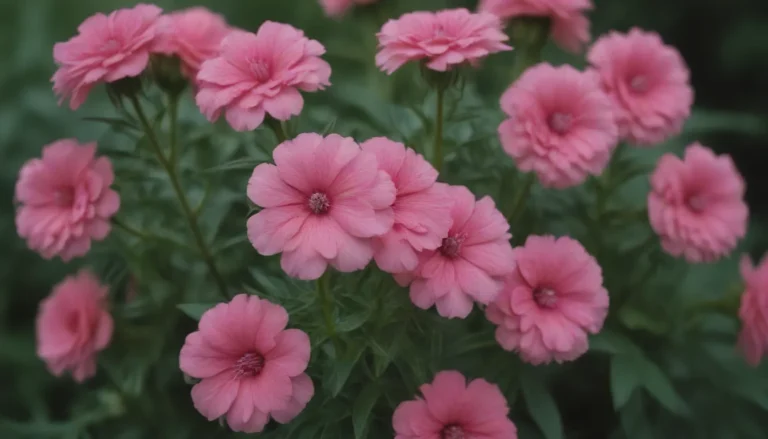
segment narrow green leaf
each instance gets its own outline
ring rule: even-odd
[[[352,411],[352,417],[355,439],[363,439],[367,437],[366,433],[368,425],[368,421],[375,403],[381,395],[381,391],[376,383],[372,382],[367,385],[360,393],[356,399]]]
[[[637,388],[641,386],[642,376],[642,362],[638,362],[632,355],[620,354],[615,356],[611,359],[610,372],[611,393],[614,407],[617,411],[625,405]]]
[[[669,410],[679,415],[686,415],[690,413],[690,410],[685,402],[680,396],[673,386],[671,381],[657,365],[649,360],[646,360],[643,364],[643,384],[646,389],[659,403]]]
[[[180,304],[176,307],[181,310],[185,314],[190,317],[196,320],[200,320],[201,316],[209,309],[216,305],[216,303],[190,303],[186,304]]]
[[[539,375],[530,368],[524,369],[521,377],[522,385],[522,392],[526,402],[530,415],[539,427],[546,439],[561,439],[564,437],[562,424],[557,406],[553,397]]]
[[[251,158],[241,158],[206,169],[201,172],[206,173],[215,173],[233,170],[252,170],[259,164],[265,162],[262,160]]]

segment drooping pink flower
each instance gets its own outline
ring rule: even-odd
[[[496,439],[517,439],[517,430],[512,421],[508,418],[509,408],[506,400],[497,386],[482,379],[476,379],[467,383],[465,377],[457,371],[442,371],[436,375],[433,383],[421,385],[420,390],[423,397],[401,403],[395,410],[393,418],[393,426],[396,434],[395,439],[467,439],[471,438]]]
[[[651,189],[648,198],[648,209],[651,226],[660,237],[662,246],[666,252],[676,257],[683,257],[691,263],[711,262],[729,254],[736,246],[738,241],[745,236],[748,219],[748,208],[744,200],[745,184],[729,155],[716,156],[713,151],[696,142],[687,147],[682,160],[671,154],[662,155],[650,179]]]
[[[609,297],[604,287],[601,269],[594,257],[588,254],[579,242],[568,237],[538,236],[527,237],[526,244],[513,250],[517,268],[506,280],[503,290],[494,303],[486,309],[487,318],[497,325],[496,339],[503,348],[510,351],[517,351],[523,360],[536,365],[553,361],[560,362],[574,360],[586,352],[588,348],[587,334],[600,332],[608,311]]]
[[[380,49],[376,56],[376,65],[389,75],[409,61],[424,60],[428,68],[437,71],[446,71],[460,64],[469,63],[473,64],[489,54],[513,49],[504,43],[508,38],[502,30],[501,21],[495,16],[488,13],[472,13],[464,8],[432,12],[420,11],[405,14],[398,19],[388,20],[377,35]]]
[[[248,184],[247,194],[250,200],[264,209],[248,219],[248,238],[258,252],[264,255],[272,255],[282,252],[281,263],[283,270],[291,276],[306,280],[319,278],[330,264],[343,273],[362,269],[370,262],[374,253],[372,238],[386,234],[392,227],[394,220],[392,205],[395,200],[396,190],[389,175],[378,167],[376,157],[372,152],[364,151],[352,139],[333,134],[326,137],[312,133],[304,133],[277,146],[273,153],[276,165],[261,164],[255,168]]]
[[[111,162],[105,157],[95,158],[96,143],[80,145],[74,138],[54,142],[43,149],[42,158],[29,160],[22,168],[15,189],[16,198],[20,204],[16,213],[16,225],[19,235],[27,240],[27,246],[47,259],[58,255],[65,261],[84,255],[90,250],[91,240],[102,240],[110,233],[111,226],[109,221],[119,208],[120,196],[111,188],[114,178]]]
[[[451,186],[444,189],[453,201],[450,215],[452,222],[451,227],[437,250],[426,250],[419,253],[419,264],[415,270],[397,275],[396,280],[404,286],[410,283],[410,298],[417,307],[427,309],[434,305],[441,316],[449,318],[466,318],[472,310],[473,300],[486,305],[494,301],[502,286],[504,277],[514,270],[514,264],[508,224],[505,218],[496,208],[492,199],[488,196],[476,201],[474,195],[465,187]]]
[[[54,91],[60,98],[60,103],[70,96],[70,109],[77,109],[86,99],[88,94],[94,85],[114,82],[124,78],[138,76],[145,70],[156,34],[156,23],[162,12],[156,5],[138,4],[134,8],[117,10],[107,15],[99,13],[88,18],[79,26],[77,35],[69,40],[55,45],[53,53],[55,62],[59,67],[52,78]]]
[[[199,89],[196,98],[197,103],[204,115],[211,121],[215,121],[223,110],[229,123],[236,131],[253,130],[261,124],[267,114],[279,120],[287,120],[300,113],[303,107],[303,99],[299,91],[314,92],[328,86],[331,69],[329,64],[319,57],[326,51],[319,42],[306,38],[303,32],[287,24],[265,21],[256,34],[242,31],[232,31],[222,42],[220,55],[204,62],[197,77]]]
[[[436,182],[438,173],[423,157],[404,145],[379,136],[361,144],[362,150],[371,152],[376,156],[380,170],[385,171],[392,179],[397,192],[396,200],[393,205],[394,213],[394,224],[391,230],[384,235],[374,239],[374,257],[379,268],[389,273],[399,273],[414,270],[418,264],[418,252],[425,250],[434,250],[441,246],[442,239],[446,236],[451,224],[450,212],[452,201],[444,190],[445,186]]]
[[[191,394],[195,408],[209,420],[225,416],[228,424],[235,431],[253,433],[262,431],[271,418],[280,423],[287,423],[302,411],[315,392],[312,380],[304,373],[310,358],[310,341],[306,333],[297,329],[285,329],[289,317],[284,308],[255,296],[239,294],[228,303],[221,303],[205,312],[199,321],[199,330],[188,335],[180,353],[180,368],[186,375],[202,380],[193,387]]]
[[[36,321],[37,345],[37,355],[44,360],[49,370],[56,376],[62,375],[65,371],[70,371],[76,382],[81,382],[96,374],[96,354],[105,349],[109,343],[113,332],[113,320],[107,309],[106,297],[109,287],[101,285],[96,277],[86,268],[74,275],[66,278],[54,288],[50,296],[41,302]]]
[[[501,96],[501,108],[510,117],[500,125],[498,130],[502,146],[509,155],[514,158],[519,169],[536,172],[543,186],[563,188],[580,184],[590,175],[600,175],[608,163],[612,152],[618,144],[618,132],[614,118],[610,99],[600,88],[595,76],[589,73],[580,72],[569,66],[554,67],[544,62],[530,68]]]
[[[741,299],[739,314],[742,326],[738,339],[738,345],[748,363],[754,366],[758,366],[762,358],[768,351],[768,257],[764,257],[758,267],[754,267],[749,257],[745,255],[741,260],[741,274],[744,280],[746,287]]]
[[[675,48],[665,45],[658,34],[634,28],[627,34],[612,32],[598,39],[588,53],[588,60],[601,79],[602,86],[613,100],[621,137],[638,145],[653,146],[679,133],[690,112],[694,97],[693,91],[689,83],[689,72],[683,59]]]
[[[319,0],[324,12],[329,16],[334,17],[338,17],[344,14],[348,10],[356,5],[364,5],[373,4],[379,0]]]

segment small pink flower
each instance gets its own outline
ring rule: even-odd
[[[379,0],[319,0],[323,9],[328,16],[334,17],[338,17],[344,14],[349,9],[356,5],[364,5],[373,4]]]
[[[424,384],[419,388],[423,397],[401,403],[395,410],[393,418],[393,426],[396,434],[395,439],[517,439],[517,429],[508,417],[509,409],[507,402],[498,387],[482,379],[476,379],[467,383],[465,377],[457,371],[442,371],[436,375],[432,384]]]
[[[588,254],[579,242],[568,237],[538,236],[529,236],[524,246],[514,249],[514,255],[517,269],[507,278],[502,292],[486,311],[487,318],[498,326],[495,338],[504,349],[518,352],[524,361],[537,365],[554,361],[560,362],[574,360],[586,352],[588,348],[587,332],[594,334],[600,331],[608,311],[609,297],[603,285],[601,269],[594,257]]]
[[[16,225],[19,235],[27,240],[27,246],[47,259],[58,255],[65,261],[84,255],[90,250],[91,240],[102,240],[110,233],[111,226],[109,221],[119,208],[120,196],[110,188],[114,179],[111,162],[105,157],[95,158],[96,143],[80,145],[74,138],[55,142],[45,147],[41,158],[29,160],[21,169],[15,192],[19,205],[16,214]]]
[[[311,379],[304,373],[310,358],[310,341],[306,333],[297,329],[285,329],[289,317],[284,308],[255,296],[239,294],[228,303],[221,303],[205,312],[199,321],[199,330],[188,335],[180,353],[180,368],[186,375],[202,380],[193,387],[191,394],[195,408],[210,421],[226,415],[227,424],[235,431],[251,433],[261,432],[271,417],[279,423],[287,423],[300,413],[314,394],[314,387]]]
[[[36,322],[37,342],[37,355],[44,360],[49,370],[56,376],[61,376],[65,371],[69,371],[78,383],[96,374],[96,354],[106,348],[110,341],[113,330],[113,320],[107,309],[106,297],[109,287],[101,285],[96,277],[88,269],[83,269],[74,276],[67,277],[53,289],[51,295],[41,302]]]
[[[423,157],[404,145],[379,136],[364,142],[361,146],[363,150],[373,153],[377,158],[379,169],[385,171],[392,179],[397,192],[396,200],[393,205],[394,213],[394,227],[384,235],[374,239],[374,257],[379,268],[389,273],[399,273],[414,270],[418,264],[418,252],[425,250],[434,250],[441,246],[442,239],[446,236],[451,224],[450,212],[452,201],[444,190],[444,185],[436,184],[438,173]]]
[[[758,267],[754,267],[749,257],[745,255],[741,260],[741,274],[747,287],[742,296],[739,314],[742,324],[742,328],[738,338],[738,345],[748,363],[754,366],[758,366],[762,358],[768,351],[768,257],[764,257],[762,261]]]
[[[279,120],[287,120],[300,113],[303,107],[303,99],[299,91],[314,92],[328,86],[331,69],[329,64],[319,57],[326,51],[319,42],[306,38],[303,32],[287,24],[265,21],[256,34],[242,31],[233,31],[222,41],[220,55],[204,62],[197,77],[199,91],[196,97],[197,104],[208,119],[214,122],[224,110],[227,121],[237,131],[253,130],[262,123],[266,113]]]
[[[691,263],[711,262],[729,254],[736,246],[738,241],[745,236],[748,219],[748,208],[744,200],[745,184],[729,155],[716,156],[713,151],[695,142],[686,148],[683,161],[670,153],[662,156],[650,178],[651,188],[648,199],[648,209],[651,226],[660,237],[664,250],[675,257],[683,257]]]
[[[395,222],[392,206],[397,192],[388,174],[379,168],[374,153],[361,150],[354,140],[333,134],[325,137],[312,133],[305,133],[276,147],[273,154],[276,165],[261,164],[255,168],[248,184],[247,193],[250,200],[264,209],[248,219],[248,238],[258,252],[264,255],[272,255],[282,252],[281,263],[283,270],[291,276],[306,280],[319,278],[330,264],[343,273],[362,269],[370,262],[374,253],[372,238],[386,234]]]
[[[636,144],[650,146],[660,143],[680,132],[685,121],[689,116],[694,97],[693,91],[689,83],[689,73],[684,61],[676,49],[663,43],[658,34],[634,28],[627,34],[612,32],[598,39],[588,53],[588,60],[600,77],[602,86],[613,100],[621,137]]]
[[[423,11],[408,13],[395,20],[388,20],[377,35],[380,49],[376,57],[376,65],[389,75],[409,61],[424,60],[428,68],[438,71],[446,71],[460,64],[469,63],[473,64],[491,53],[513,49],[504,43],[508,38],[502,30],[501,22],[496,16],[486,13],[472,13],[463,8],[429,12]]]
[[[466,318],[472,310],[473,300],[483,304],[489,304],[495,299],[503,284],[503,278],[514,270],[512,247],[510,243],[509,225],[490,197],[485,197],[477,201],[472,193],[466,187],[452,186],[444,189],[453,201],[450,215],[452,222],[450,230],[443,237],[441,246],[436,250],[425,250],[419,254],[419,264],[415,271],[395,276],[400,285],[410,284],[410,298],[418,308],[427,309],[436,304],[438,313],[446,318]]]
[[[501,96],[501,108],[510,117],[500,125],[498,130],[503,149],[515,159],[517,166],[524,171],[535,171],[543,186],[563,188],[580,184],[590,175],[600,175],[610,160],[611,154],[618,143],[618,131],[615,123],[610,99],[601,90],[594,75],[580,72],[569,66],[556,67],[543,63],[530,68]]]
[[[150,52],[156,35],[156,23],[162,11],[156,5],[138,4],[134,8],[117,10],[107,16],[100,13],[87,18],[78,28],[79,34],[65,42],[55,44],[53,53],[55,62],[59,67],[52,78],[55,93],[60,96],[60,103],[70,96],[70,109],[77,109],[86,99],[88,94],[93,86],[100,83],[110,83],[128,77],[140,76],[148,64]]]

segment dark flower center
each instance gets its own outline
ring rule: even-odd
[[[330,201],[325,193],[319,192],[314,192],[310,197],[308,201],[308,205],[311,211],[315,214],[322,214],[327,212],[330,208]]]
[[[553,308],[556,304],[558,300],[556,292],[554,290],[546,288],[536,288],[533,293],[533,297],[535,301],[540,307],[549,308]]]
[[[649,83],[648,78],[644,75],[635,75],[630,79],[629,84],[631,90],[637,93],[645,93],[649,87]]]
[[[465,439],[465,435],[464,431],[460,426],[453,424],[447,426],[442,430],[441,434],[440,439]]]
[[[694,195],[687,198],[686,203],[690,210],[697,213],[701,212],[705,209],[707,205],[707,201],[705,196],[700,195]]]
[[[551,130],[556,133],[561,135],[566,133],[570,128],[572,124],[573,120],[572,115],[567,113],[555,112],[549,117],[548,124]]]
[[[77,333],[79,326],[79,316],[77,312],[70,312],[67,316],[65,322],[66,330],[71,333]]]
[[[444,256],[451,258],[457,257],[461,249],[462,243],[467,238],[463,235],[454,235],[443,239],[442,244],[439,250]]]
[[[250,352],[243,355],[235,364],[235,372],[237,377],[254,377],[260,374],[264,366],[265,362],[263,355],[255,352]]]
[[[64,207],[69,207],[73,205],[74,199],[74,189],[69,187],[59,188],[53,193],[54,202],[57,206]]]
[[[266,82],[271,76],[271,69],[269,63],[263,60],[252,60],[250,63],[250,69],[256,80],[260,82]]]

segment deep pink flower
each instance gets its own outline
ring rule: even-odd
[[[393,426],[396,433],[395,439],[517,439],[517,429],[508,416],[509,408],[503,395],[497,386],[482,379],[476,379],[467,383],[465,377],[457,371],[442,371],[436,375],[432,384],[423,384],[419,389],[424,398],[418,397],[414,400],[403,402],[396,408],[393,418]]]
[[[410,284],[410,296],[413,303],[420,308],[427,309],[436,304],[438,313],[447,318],[466,318],[472,310],[473,300],[483,304],[489,304],[495,299],[502,286],[503,277],[514,270],[509,225],[490,197],[484,197],[478,201],[466,187],[453,186],[444,188],[453,202],[451,214],[452,224],[447,234],[443,237],[441,246],[436,250],[425,250],[419,254],[419,264],[415,271],[395,276],[400,285]]]
[[[188,335],[180,353],[180,368],[186,375],[202,380],[193,387],[191,394],[195,408],[210,421],[226,415],[227,424],[235,431],[252,433],[262,431],[271,417],[281,423],[287,423],[302,411],[315,392],[313,383],[305,373],[310,357],[310,341],[306,333],[297,329],[285,329],[289,317],[284,308],[255,296],[239,294],[228,303],[221,303],[205,312],[199,321],[199,330]]]
[[[394,224],[391,230],[379,238],[374,238],[374,257],[379,268],[389,273],[399,273],[414,270],[418,264],[418,252],[425,250],[434,250],[441,246],[442,239],[446,236],[451,224],[450,212],[452,201],[444,190],[445,185],[436,184],[438,173],[423,157],[404,145],[379,136],[361,144],[362,150],[372,152],[377,158],[379,169],[384,171],[391,177],[397,192],[396,200],[393,205],[394,213]]]
[[[374,153],[361,150],[354,140],[333,134],[326,137],[312,133],[305,133],[276,147],[273,154],[276,165],[261,164],[255,168],[248,184],[247,193],[250,200],[264,209],[248,219],[248,237],[254,247],[263,255],[272,255],[282,252],[281,263],[283,270],[291,276],[306,280],[319,278],[330,264],[342,273],[363,269],[373,257],[374,249],[371,238],[384,235],[391,229],[394,222],[393,204],[396,190],[388,174],[379,168]]]
[[[405,14],[398,19],[388,20],[377,35],[380,49],[376,56],[376,65],[390,75],[408,61],[424,60],[428,68],[438,71],[445,71],[463,63],[475,63],[489,54],[513,49],[504,43],[508,38],[502,30],[501,22],[496,16],[486,13],[472,13],[462,8],[433,12],[419,11]]]
[[[741,261],[741,271],[746,287],[741,299],[739,314],[742,324],[742,328],[738,338],[738,345],[748,363],[754,366],[758,365],[768,350],[768,257],[764,257],[762,261],[758,267],[754,267],[749,257],[745,255]]]
[[[356,5],[364,5],[373,4],[379,0],[319,0],[322,7],[327,15],[333,17],[337,17],[342,15],[349,9]]]
[[[51,295],[41,302],[36,322],[37,342],[37,355],[44,360],[48,368],[54,375],[59,376],[68,370],[78,383],[96,374],[96,354],[105,349],[109,343],[113,332],[113,320],[107,309],[106,297],[109,287],[101,285],[96,277],[88,269],[83,269],[74,276],[67,277],[53,289]]]
[[[90,250],[91,240],[102,240],[110,233],[111,226],[109,221],[119,208],[120,196],[111,188],[114,178],[111,162],[105,157],[95,158],[96,143],[80,145],[75,139],[66,139],[52,143],[43,149],[42,158],[29,160],[22,168],[16,186],[16,198],[20,204],[16,213],[16,225],[19,235],[27,240],[29,248],[40,253],[46,260],[58,255],[65,261],[84,255]]]
[[[495,338],[504,349],[518,352],[524,361],[534,364],[569,361],[576,359],[588,350],[587,333],[599,333],[608,312],[609,296],[603,285],[601,269],[594,257],[588,254],[579,242],[568,237],[530,236],[523,247],[519,247],[514,250],[517,269],[507,278],[502,292],[486,311],[487,319],[498,325]]]
[[[314,92],[328,86],[331,69],[329,64],[319,57],[326,51],[319,42],[306,38],[303,32],[287,24],[265,21],[256,34],[242,31],[233,31],[223,40],[220,55],[204,62],[197,78],[199,89],[196,98],[198,106],[210,121],[215,121],[223,110],[226,114],[226,119],[235,130],[242,131],[253,130],[261,124],[267,114],[279,120],[287,120],[300,113],[303,107],[303,99],[299,91]]]
[[[651,226],[660,237],[664,250],[675,257],[683,257],[690,262],[711,262],[729,254],[735,247],[738,241],[745,236],[748,219],[748,208],[744,200],[745,184],[729,155],[716,156],[713,151],[695,142],[686,148],[683,161],[670,153],[662,156],[650,178],[651,188],[648,199],[648,209]]]
[[[60,103],[70,96],[70,109],[77,109],[86,99],[88,94],[93,86],[100,83],[109,83],[128,77],[140,76],[148,64],[150,52],[156,35],[156,22],[162,11],[156,5],[138,4],[134,8],[116,10],[107,16],[100,13],[87,18],[78,28],[78,35],[65,42],[55,44],[53,53],[55,62],[59,67],[52,78],[55,93],[60,96]]]
[[[634,28],[627,34],[612,32],[598,39],[588,53],[588,60],[600,77],[602,86],[613,100],[621,137],[636,144],[650,146],[657,144],[680,132],[685,121],[689,116],[694,97],[693,91],[689,83],[689,73],[684,61],[676,49],[663,43],[659,35]]]
[[[526,171],[535,171],[543,186],[563,188],[580,184],[590,175],[600,175],[610,159],[612,152],[618,143],[618,132],[614,118],[610,99],[600,88],[594,75],[580,72],[569,66],[556,67],[543,63],[530,68],[501,96],[501,107],[509,117],[498,128],[501,143],[507,153],[514,158],[519,169]]]

